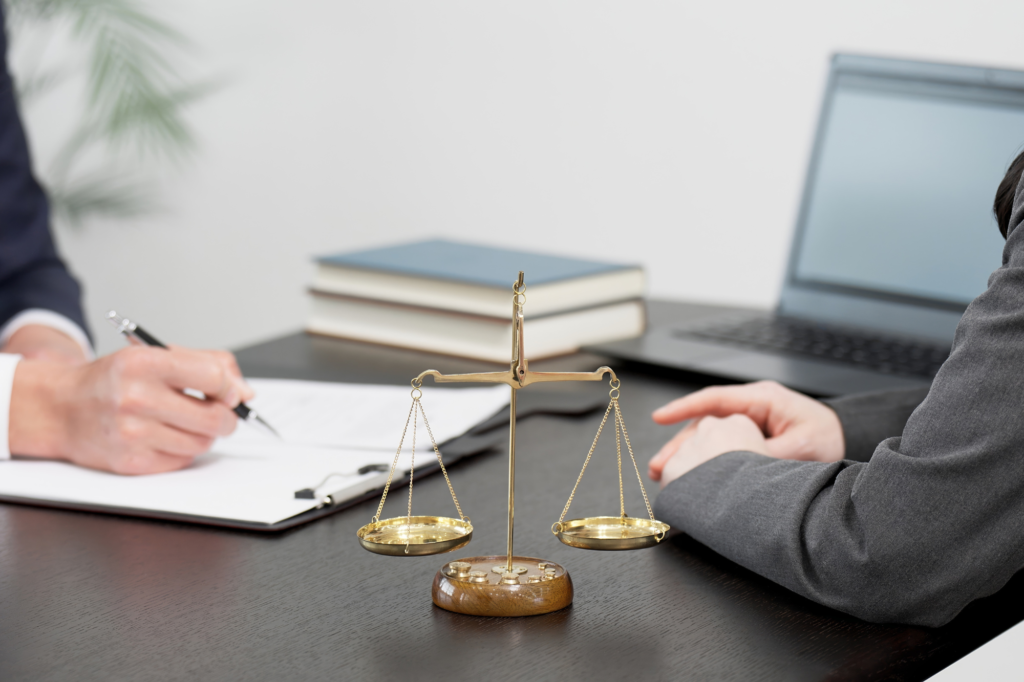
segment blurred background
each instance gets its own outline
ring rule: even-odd
[[[79,212],[58,212],[54,229],[64,257],[84,285],[86,310],[101,354],[123,345],[101,320],[110,307],[141,321],[159,337],[194,346],[236,347],[299,329],[305,323],[314,255],[433,237],[641,264],[648,270],[650,296],[769,307],[778,294],[830,55],[838,51],[1024,69],[1024,3],[1006,1],[866,0],[835,2],[624,2],[558,0],[498,2],[184,0],[168,3],[104,0],[124,15],[122,63],[148,65],[163,91],[156,129],[125,141],[92,138],[75,148],[74,174],[67,159],[81,121],[105,112],[94,100],[96,44],[119,47],[116,31],[84,30],[81,15],[61,12],[62,2],[37,2],[35,15],[9,0],[22,15],[9,23],[11,66],[20,90],[38,175]],[[109,72],[100,87],[117,86]]]

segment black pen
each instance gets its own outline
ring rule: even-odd
[[[168,347],[158,340],[135,323],[126,318],[120,316],[112,309],[108,314],[107,319],[117,328],[118,332],[135,339],[147,345],[166,349]],[[233,410],[241,419],[247,422],[253,420],[267,429],[280,439],[278,432],[265,421],[258,413],[241,401]]]

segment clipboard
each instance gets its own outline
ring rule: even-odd
[[[31,497],[5,492],[0,480],[0,503],[6,503],[70,511],[127,516],[152,520],[205,525],[227,529],[271,533],[284,531],[348,509],[368,500],[378,498],[383,490],[386,474],[379,474],[366,481],[368,487],[345,497],[337,502],[314,507],[279,521],[269,523],[114,504],[105,504],[40,497]],[[504,407],[459,436],[440,444],[446,467],[467,458],[503,448],[507,439],[507,415]],[[605,407],[603,396],[597,398],[578,394],[541,395],[526,405],[520,403],[519,421],[538,415],[583,416]],[[441,471],[436,459],[430,458],[426,464],[416,466],[415,473],[417,481]],[[400,476],[396,475],[391,485],[392,490],[408,485],[409,476],[407,470]],[[0,479],[2,475],[4,463],[0,463]],[[24,463],[39,466],[45,462]]]

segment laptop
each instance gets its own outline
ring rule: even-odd
[[[896,388],[927,387],[949,352],[956,325],[970,301],[985,290],[989,274],[1000,266],[1003,244],[991,210],[995,192],[1010,162],[1024,145],[1024,72],[840,54],[833,58],[780,300],[772,313],[727,315],[669,328],[652,328],[642,337],[587,348],[613,357],[741,381],[772,379],[807,393],[826,396]]]

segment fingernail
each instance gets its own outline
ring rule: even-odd
[[[232,386],[227,393],[224,398],[225,403],[232,407],[236,406],[241,402],[238,390],[233,387]]]

